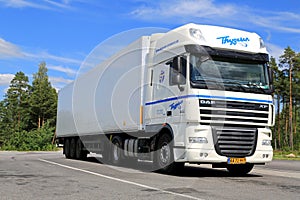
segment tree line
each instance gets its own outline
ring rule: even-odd
[[[273,128],[273,146],[275,150],[295,150],[300,151],[300,133],[299,135],[300,127],[300,53],[294,51],[291,47],[287,47],[284,50],[283,56],[282,54],[277,62],[275,58],[271,57],[270,62],[270,66],[273,70],[274,74],[274,96],[276,107],[276,112],[275,125]]]
[[[56,147],[51,142],[54,135],[56,120],[57,94],[56,90],[52,87],[48,77],[46,63],[42,61],[39,65],[37,73],[33,74],[33,80],[31,85],[29,82],[29,78],[22,72],[17,72],[12,80],[3,100],[0,103],[0,149],[5,150],[21,150],[25,151],[32,150],[50,150]]]

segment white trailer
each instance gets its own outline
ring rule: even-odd
[[[83,159],[90,152],[101,153],[104,160],[115,164],[119,164],[128,158],[153,161],[157,168],[168,172],[179,170],[186,163],[209,163],[216,167],[226,167],[231,173],[242,174],[249,173],[255,164],[264,164],[272,160],[273,152],[271,144],[272,136],[270,127],[274,125],[274,109],[272,95],[273,90],[271,70],[268,65],[269,57],[262,40],[257,34],[239,30],[222,27],[192,24],[188,24],[165,33],[161,33],[142,37],[91,70],[77,78],[74,82],[61,90],[59,96],[56,133],[59,142],[64,145],[64,153],[67,158]]]

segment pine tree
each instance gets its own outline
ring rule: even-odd
[[[15,128],[18,130],[23,130],[28,129],[29,121],[29,110],[28,110],[30,90],[29,80],[27,76],[22,72],[17,72],[15,76],[12,80],[9,88],[7,92],[6,97],[4,101],[6,104],[7,109],[9,109],[12,113],[12,117],[11,121],[15,124]]]
[[[17,72],[11,82],[4,99],[0,104],[0,142],[1,144],[8,140],[13,133],[17,131],[26,130],[30,129],[29,101],[30,89],[29,80],[27,76],[22,72]]]
[[[274,94],[275,99],[276,97],[277,112],[276,117],[277,115],[276,122],[273,136],[274,138],[274,145],[275,151],[279,145],[279,149],[281,145],[281,137],[280,122],[281,118],[280,117],[280,110],[281,92],[281,87],[279,79],[280,79],[281,72],[278,68],[278,66],[274,57],[271,57],[270,60],[270,66],[274,74],[272,75],[274,75],[273,80],[274,78],[274,89],[275,87]]]
[[[294,115],[293,119],[294,123],[294,129],[293,127],[294,136],[294,140],[295,148],[299,148],[297,149],[300,150],[300,137],[299,133],[297,136],[297,132],[299,132],[300,128],[299,118],[300,112],[300,53],[297,53],[294,60],[293,80],[293,88],[294,104],[293,102],[294,108],[294,112],[293,110]]]
[[[56,117],[57,95],[56,90],[52,87],[50,82],[49,82],[47,73],[48,69],[46,67],[46,63],[42,62],[39,66],[38,72],[33,75],[32,89],[32,93],[30,99],[30,104],[32,117],[35,122],[36,126],[38,129],[42,127],[45,123],[47,121],[52,125],[56,124],[55,123]]]
[[[6,137],[6,129],[7,131],[6,124],[5,120],[6,118],[6,107],[4,105],[4,101],[1,101],[0,104],[0,148],[5,141]]]
[[[288,72],[289,82],[289,116],[288,120],[289,140],[289,145],[292,150],[293,148],[293,143],[294,145],[293,136],[293,92],[292,94],[293,88],[293,77],[294,63],[296,54],[289,46],[284,50],[284,54],[281,56],[280,57],[280,61],[282,65],[282,67],[286,68]]]

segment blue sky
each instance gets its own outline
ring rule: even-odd
[[[179,0],[122,0],[118,1],[98,0],[0,0],[0,101],[16,71],[22,71],[32,79],[32,74],[36,72],[41,61],[45,61],[49,70],[48,74],[54,87],[59,89],[74,79],[82,62],[97,45],[116,34],[136,28],[155,27],[171,29],[190,22],[201,24],[207,24],[231,27],[256,32],[263,38],[272,56],[278,57],[289,44],[296,52],[300,52],[300,0],[294,0],[277,1],[271,0]]]

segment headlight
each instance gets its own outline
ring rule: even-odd
[[[196,39],[201,40],[205,41],[203,40],[205,40],[202,33],[199,29],[191,28],[190,29],[190,35]]]
[[[205,137],[189,137],[189,143],[208,143],[207,138]]]
[[[271,146],[271,140],[263,140],[262,143],[263,146]]]

